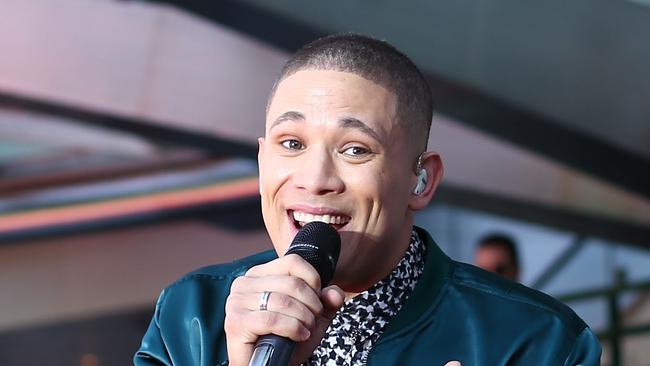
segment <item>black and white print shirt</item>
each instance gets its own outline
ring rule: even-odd
[[[337,313],[320,344],[303,366],[321,365],[326,366],[352,366],[365,365],[368,354],[374,344],[383,332],[393,316],[397,314],[403,304],[408,298],[421,276],[424,266],[426,248],[415,231],[411,233],[410,244],[405,255],[389,275],[367,290],[346,301],[343,306]]]

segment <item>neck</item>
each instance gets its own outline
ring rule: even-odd
[[[372,272],[367,276],[363,276],[366,280],[353,283],[342,284],[341,287],[345,293],[345,299],[346,301],[365,291],[390,274],[404,256],[409,246],[410,242],[411,233],[413,226],[412,220],[409,220],[408,225],[405,225],[406,230],[402,231],[397,238],[391,239],[394,244],[393,248],[395,249],[388,253],[382,253],[382,257],[387,258],[384,262],[384,266],[378,271],[378,267],[374,267]]]

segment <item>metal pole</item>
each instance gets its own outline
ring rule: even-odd
[[[621,331],[620,316],[618,306],[619,300],[618,302],[619,295],[625,284],[625,273],[622,269],[618,269],[615,273],[615,282],[611,292],[608,294],[610,328],[610,343],[612,359],[612,366],[621,366],[623,363],[623,357],[621,347]]]
[[[572,242],[554,261],[550,263],[544,271],[532,283],[531,287],[538,289],[542,289],[564,269],[571,261],[585,246],[585,237],[578,235]]]

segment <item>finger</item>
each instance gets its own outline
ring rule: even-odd
[[[230,365],[247,365],[252,355],[254,344],[260,336],[268,334],[274,334],[289,338],[296,342],[301,342],[309,338],[310,332],[301,322],[296,319],[286,315],[279,313],[267,311],[252,311],[241,309],[238,311],[227,312],[224,327],[226,334],[227,347],[230,360]]]
[[[320,289],[320,277],[315,268],[302,258],[294,253],[269,262],[253,267],[247,271],[245,275],[251,277],[261,277],[275,275],[293,276],[303,279],[310,287],[316,291]]]
[[[316,318],[320,311],[316,314],[306,305],[293,297],[279,292],[270,292],[268,298],[266,311],[277,312],[290,316],[297,319],[302,322],[305,327],[312,329],[316,322]],[[260,308],[262,293],[231,293],[226,304],[226,312],[237,311],[236,309],[244,309],[250,311],[261,311]],[[322,309],[322,305],[319,304],[319,309]]]
[[[227,334],[226,341],[228,357],[228,365],[233,366],[244,366],[248,365],[250,360],[252,357],[253,345],[236,341],[231,337]]]
[[[308,307],[311,312],[318,315],[322,312],[322,304],[317,292],[314,290],[300,278],[291,276],[278,276],[256,277],[242,276],[235,279],[231,286],[231,294],[242,294],[249,297],[249,300],[245,303],[248,310],[259,310],[259,306],[260,294],[265,291],[275,294],[281,294],[288,295]],[[280,299],[288,302],[290,300],[281,298]]]
[[[297,342],[303,341],[309,338],[311,332],[297,319],[281,313],[269,311],[252,311],[242,310],[234,320],[235,325],[231,320],[229,329],[234,336],[239,338],[240,342],[253,344],[260,335],[273,334],[289,338]]]

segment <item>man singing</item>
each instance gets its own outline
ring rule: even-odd
[[[420,72],[408,58],[387,43],[360,35],[346,34],[324,37],[303,47],[285,65],[270,94],[267,106],[265,136],[259,139],[259,176],[263,219],[275,249],[230,263],[207,267],[188,274],[161,292],[152,321],[133,362],[137,365],[248,365],[257,337],[272,333],[296,341],[291,365],[459,365],[469,366],[524,365],[598,365],[601,349],[591,330],[567,307],[545,295],[472,266],[452,261],[440,250],[426,231],[413,226],[413,214],[428,205],[443,175],[441,156],[426,149],[433,111],[430,89]],[[331,224],[341,235],[341,254],[331,284],[321,290],[320,277],[314,268],[297,255],[283,256],[300,227],[315,220]]]

